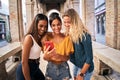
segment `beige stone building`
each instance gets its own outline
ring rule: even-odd
[[[94,7],[95,1],[93,0],[52,0],[54,1],[48,0],[25,0],[26,10],[26,31],[29,26],[29,25],[33,18],[37,13],[43,13],[47,15],[49,12],[49,11],[54,9],[55,10],[59,11],[61,15],[65,10],[67,10],[69,8],[74,8],[80,15],[84,23],[88,28],[92,35],[94,41],[95,39],[95,12],[95,5]],[[120,49],[120,32],[119,13],[120,11],[119,7],[120,1],[118,0],[110,0],[112,1],[106,0],[105,3],[106,8],[105,9],[106,13],[105,17],[106,19],[105,26],[105,38],[106,44],[104,45],[107,45],[116,49]],[[9,0],[10,6],[10,27],[11,31],[12,41],[18,41],[22,39],[24,31],[24,27],[22,23],[23,23],[22,10],[22,0]],[[18,34],[13,34],[16,33]],[[15,29],[17,30],[14,30]]]

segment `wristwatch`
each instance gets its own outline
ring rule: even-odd
[[[82,77],[84,77],[84,74],[80,72],[79,75]]]

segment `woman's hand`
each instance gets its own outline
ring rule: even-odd
[[[44,50],[44,54],[48,54],[53,53],[55,52],[55,48],[51,49],[53,50],[49,50],[50,48],[50,46],[46,47],[45,45]]]
[[[77,75],[76,80],[84,80],[84,76]]]
[[[56,49],[54,47],[53,49],[49,51],[50,46],[49,46],[46,48],[45,46],[44,51],[44,59],[48,61],[54,62],[55,63],[59,63],[67,61],[69,58],[69,56],[61,55],[57,53],[56,54]]]
[[[43,53],[44,51],[44,57],[43,58],[48,61],[50,61],[51,57],[52,57],[54,52],[55,52],[55,48],[53,48],[53,49],[49,51],[50,46],[47,47],[47,49],[45,45],[44,49]]]

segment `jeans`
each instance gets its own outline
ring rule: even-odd
[[[74,65],[73,68],[73,73],[74,77],[78,75],[80,72],[81,70],[82,69]],[[90,72],[86,72],[85,77],[84,75],[84,80],[90,80],[91,76],[92,76],[93,72],[88,73]]]
[[[29,62],[30,74],[31,80],[45,80],[45,78],[42,72],[39,68],[39,63],[31,62]],[[17,68],[16,73],[16,80],[25,80],[22,70],[22,64],[20,63]]]
[[[58,65],[55,64],[51,62],[48,62],[46,73],[46,77],[47,79],[45,80],[69,80],[71,77],[69,67],[67,62],[64,62]]]

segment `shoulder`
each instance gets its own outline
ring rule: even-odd
[[[47,40],[51,40],[53,37],[52,32],[48,32],[46,35]]]
[[[65,39],[65,43],[67,41],[68,42],[72,42],[71,38],[69,37],[71,36],[65,36],[64,41]]]
[[[27,41],[32,40],[32,35],[28,34],[29,35],[26,35],[24,40],[29,40]]]
[[[91,39],[91,35],[88,33],[84,33],[83,38],[83,40],[90,39]]]
[[[52,32],[47,32],[46,35],[51,36],[52,36]]]
[[[53,37],[52,32],[47,32],[45,36],[42,38],[41,42],[44,43],[44,41],[48,41],[52,39]]]
[[[32,45],[33,41],[32,39],[32,35],[26,35],[24,40],[24,44],[28,44]]]
[[[91,35],[89,33],[85,33],[84,37],[83,35],[82,43],[86,43],[84,44],[88,43],[91,43],[92,41],[91,39]]]
[[[85,34],[86,38],[86,39],[91,40],[91,35],[88,33]]]
[[[70,39],[72,38],[68,35],[65,35],[65,38]]]

